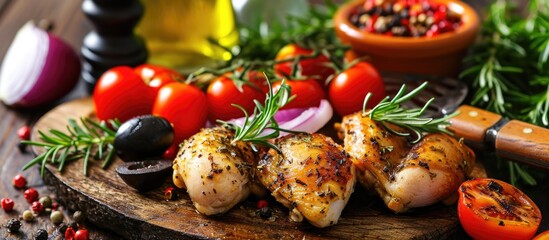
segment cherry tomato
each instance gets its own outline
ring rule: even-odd
[[[93,97],[97,117],[101,120],[116,119],[124,122],[136,116],[150,114],[155,98],[155,93],[153,89],[146,85],[139,75],[137,75],[131,67],[121,66],[110,69],[102,75],[98,81],[94,90]]]
[[[174,144],[179,144],[180,142],[198,132],[201,128],[205,126],[208,111],[207,108],[206,95],[198,88],[192,85],[176,82],[165,85],[165,86],[160,89],[156,98],[152,111],[153,115],[158,115],[163,117],[173,124],[175,136],[174,137]]]
[[[535,236],[532,240],[549,240],[549,230],[545,231]]]
[[[336,111],[341,116],[347,115],[362,110],[364,100],[366,95],[371,91],[372,95],[368,103],[367,108],[371,108],[381,101],[385,96],[385,89],[383,81],[377,70],[370,64],[366,62],[359,62],[336,76],[330,83],[328,90],[328,95],[330,102]]]
[[[518,189],[508,183],[494,179],[484,178],[466,181],[459,186],[458,214],[461,224],[466,232],[474,239],[505,239],[509,240],[516,239],[531,239],[537,231],[542,218],[540,210],[530,198]]]
[[[295,95],[295,98],[282,108],[280,109],[304,108],[315,107],[319,107],[321,99],[325,99],[325,95],[324,91],[318,82],[312,79],[305,80],[286,80],[285,83],[291,87],[291,95]],[[280,89],[281,81],[273,83],[273,91],[276,92]]]
[[[137,66],[134,70],[144,81],[146,83],[152,88],[156,89],[156,93],[163,86],[169,83],[174,82],[177,80],[183,80],[183,75],[172,69],[160,66],[149,64],[144,64]]]
[[[301,75],[311,78],[317,79],[322,87],[326,79],[335,72],[334,69],[329,66],[330,60],[324,55],[321,54],[316,57],[300,60],[299,65],[301,68]],[[276,61],[284,60],[289,59],[294,59],[298,56],[309,56],[313,54],[314,50],[301,47],[294,43],[290,43],[279,50],[275,58]],[[296,76],[291,76],[293,61],[276,64],[274,68],[276,72],[286,77],[294,77]]]
[[[207,92],[208,114],[210,121],[215,122],[217,119],[222,120],[226,120],[243,117],[244,113],[238,108],[231,104],[236,104],[245,109],[248,114],[252,114],[255,106],[254,99],[263,103],[265,99],[267,90],[266,80],[264,76],[252,71],[249,75],[249,83],[240,83],[236,82],[236,84],[241,84],[241,89],[239,90],[235,84],[235,80],[229,78],[230,74],[220,76],[213,80],[208,87]]]
[[[165,85],[173,82],[184,77],[173,70],[155,65],[145,64],[133,69],[126,66],[121,66],[110,69],[101,76],[96,85],[93,95],[97,117],[102,120],[113,119],[117,119],[123,122],[140,115],[150,114],[159,89]]]

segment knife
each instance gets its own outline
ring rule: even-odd
[[[450,119],[451,125],[447,128],[454,133],[456,137],[464,139],[469,146],[495,152],[497,156],[543,169],[549,170],[549,129],[516,120],[509,120],[495,113],[461,103],[467,98],[468,89],[466,84],[454,78],[394,73],[382,73],[388,95],[393,96],[404,83],[410,91],[426,81],[429,83],[427,87],[408,103],[406,107],[421,107],[432,97],[436,98],[426,111],[426,115],[433,117],[439,117],[458,111],[458,115]]]

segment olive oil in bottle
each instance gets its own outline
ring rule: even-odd
[[[145,8],[144,16],[136,28],[136,33],[144,38],[149,52],[149,63],[161,65],[187,72],[205,66],[211,67],[223,61],[229,60],[231,56],[229,52],[213,43],[209,39],[219,42],[223,47],[230,48],[238,43],[238,35],[231,0],[142,0]]]

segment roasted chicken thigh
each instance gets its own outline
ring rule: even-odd
[[[404,212],[411,208],[427,206],[453,196],[460,184],[469,176],[475,164],[475,156],[473,151],[461,142],[446,134],[437,133],[424,136],[422,140],[415,145],[409,144],[406,138],[392,133],[381,124],[360,113],[356,113],[344,117],[338,129],[344,141],[344,148],[350,154],[357,169],[358,178],[361,184],[371,189],[375,189],[390,209],[395,212]],[[389,127],[402,132],[406,130],[394,126]]]
[[[355,170],[349,157],[342,147],[336,143],[330,138],[321,134],[313,134],[302,133],[288,135],[275,140],[273,144],[279,148],[281,152],[271,149],[263,155],[258,164],[257,176],[262,184],[269,189],[276,200],[290,209],[290,219],[299,222],[306,218],[313,226],[324,227],[336,224],[354,188],[355,178]]]
[[[234,206],[249,196],[250,192],[254,188],[251,175],[251,171],[258,156],[252,149],[249,143],[239,141],[233,144],[231,142],[233,136],[233,132],[227,129],[220,127],[204,129],[182,143],[179,153],[173,163],[173,181],[176,186],[180,188],[186,188],[189,195],[194,205],[199,212],[206,215],[212,215],[226,212]]]

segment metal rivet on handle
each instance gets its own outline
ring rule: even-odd
[[[529,127],[523,129],[523,133],[528,134],[529,134],[533,132],[533,129],[531,128],[527,128]]]
[[[470,117],[477,117],[478,116],[478,112],[476,111],[471,111],[468,113]]]

